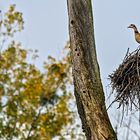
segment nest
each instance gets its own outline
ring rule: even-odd
[[[113,73],[109,75],[109,79],[111,80],[111,85],[113,92],[112,92],[113,94],[115,90],[115,99],[111,104],[109,107],[115,102],[119,102],[119,109],[122,105],[123,108],[126,107],[132,110],[133,106],[136,109],[140,110],[140,48],[138,48],[138,49],[131,53],[129,53],[129,48],[128,50],[125,57],[123,61],[119,66]]]

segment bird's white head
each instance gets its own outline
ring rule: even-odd
[[[137,27],[133,24],[131,24],[127,27],[130,28],[132,28],[136,34],[137,33],[138,33]]]
[[[136,26],[133,24],[131,24],[127,27],[130,28],[136,29]]]

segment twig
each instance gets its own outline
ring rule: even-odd
[[[26,139],[28,140],[30,137],[30,135],[33,129],[35,124],[39,117],[43,108],[42,106],[39,110],[38,115],[37,113],[37,117],[36,115],[32,122],[31,127],[29,131]]]

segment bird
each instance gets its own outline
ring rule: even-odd
[[[134,30],[135,40],[138,41],[136,42],[140,44],[140,34],[137,28],[134,24],[130,24],[128,27],[128,28],[132,28]]]

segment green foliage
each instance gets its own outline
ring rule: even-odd
[[[61,129],[66,125],[72,121],[72,117],[71,113],[68,108],[68,104],[67,103],[70,97],[67,93],[66,85],[69,81],[68,76],[69,73],[66,72],[67,66],[66,62],[57,62],[55,59],[54,62],[50,64],[45,64],[45,72],[43,73],[34,65],[26,62],[27,51],[22,48],[13,41],[6,50],[1,53],[0,70],[0,90],[1,106],[0,121],[1,131],[0,138],[6,138],[15,137],[20,138],[20,137],[24,139],[28,137],[28,138],[35,139],[38,137],[51,139],[56,136],[61,135]]]
[[[5,17],[4,20],[1,21],[1,25],[3,24],[4,26],[3,27],[5,28],[5,32],[3,32],[3,35],[12,36],[18,31],[19,31],[23,30],[23,26],[24,22],[23,20],[22,13],[15,10],[15,5],[11,5],[9,8],[9,10],[5,13]]]
[[[17,139],[38,140],[38,138],[41,140],[50,140],[57,136],[60,139],[68,139],[65,137],[69,136],[70,139],[75,139],[77,134],[76,131],[76,127],[70,127],[74,122],[74,113],[69,105],[72,99],[71,90],[66,87],[71,86],[72,82],[71,75],[71,67],[70,58],[68,53],[58,62],[54,57],[49,56],[47,61],[44,64],[44,68],[43,72],[38,69],[34,64],[28,62],[28,57],[31,51],[25,50],[19,42],[15,41],[11,41],[11,37],[14,37],[15,33],[23,30],[23,20],[22,13],[15,10],[15,5],[11,5],[9,9],[0,23],[0,35],[1,39],[0,46],[1,50],[0,51],[0,139],[6,140]],[[32,56],[34,60],[37,56],[37,51],[36,49]],[[84,137],[79,135],[79,139]],[[66,134],[67,130],[70,133]],[[68,48],[69,44],[66,45]]]
[[[66,86],[69,81],[70,68],[66,61],[62,60],[61,62],[57,61],[53,58],[49,57],[48,63],[44,63],[44,72],[42,72],[33,64],[27,62],[28,51],[22,48],[21,44],[16,42],[17,41],[12,41],[6,49],[1,50],[0,57],[0,111],[1,109],[0,118],[0,139],[15,139],[13,138],[22,139],[32,139],[34,140],[39,138],[42,139],[51,139],[56,136],[61,136],[61,129],[72,121],[72,115],[68,108],[68,102],[70,98],[70,94],[67,94]],[[11,5],[4,19],[0,22],[1,31],[1,35],[4,40],[14,35],[17,31],[21,31],[23,28],[23,23],[22,13],[15,11],[15,5]]]

